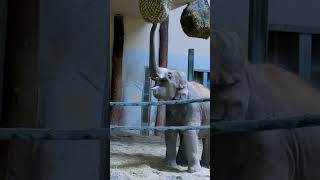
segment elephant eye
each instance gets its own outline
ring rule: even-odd
[[[172,78],[172,73],[170,71],[168,74],[168,79],[171,80]]]

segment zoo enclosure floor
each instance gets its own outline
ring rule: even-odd
[[[118,133],[111,132],[110,151],[110,179],[113,180],[172,180],[176,179],[189,180],[210,180],[210,169],[202,168],[201,172],[193,173],[187,173],[187,167],[178,166],[177,168],[167,168],[164,163],[165,153],[165,146],[164,139],[160,137],[150,136],[142,136],[137,134],[124,132]],[[200,152],[202,152],[202,146],[200,143],[199,146]]]

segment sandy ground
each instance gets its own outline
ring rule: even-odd
[[[177,168],[166,168],[164,164],[165,152],[165,146],[163,138],[152,136],[145,136],[137,135],[126,133],[116,134],[111,132],[110,153],[110,179],[113,180],[173,180],[177,179],[192,180],[210,180],[210,169],[202,168],[202,172],[192,173],[187,173],[187,167],[178,166]]]

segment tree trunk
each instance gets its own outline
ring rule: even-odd
[[[169,18],[167,18],[167,20],[161,23],[159,32],[160,34],[159,56],[159,66],[167,68],[168,62],[168,32],[169,22]],[[157,107],[156,126],[163,126],[165,125],[166,107],[164,104],[163,106],[159,106]],[[164,135],[163,134],[163,132],[157,131],[155,131],[155,135],[158,136]]]
[[[112,71],[111,92],[111,101],[122,101],[122,63],[123,57],[124,35],[124,29],[123,16],[119,15],[114,16],[114,39],[113,46],[112,67]],[[122,116],[122,108],[120,107],[113,107],[111,110],[111,124],[115,124],[118,125],[122,124],[121,120]]]

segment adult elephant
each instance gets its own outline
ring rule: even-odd
[[[253,65],[248,62],[240,41],[237,34],[220,30],[215,30],[212,35],[213,40],[212,49],[212,54],[214,69],[212,75],[214,81],[213,90],[213,97],[214,101],[213,110],[214,115],[226,121],[249,120],[258,120],[273,117],[282,117],[299,115],[320,113],[320,94],[317,90],[294,74],[283,69],[270,64],[263,64]],[[320,127],[308,127],[289,130],[277,130],[249,133],[235,134],[214,136],[213,145],[213,156],[214,172],[213,176],[218,180],[320,180]]]

